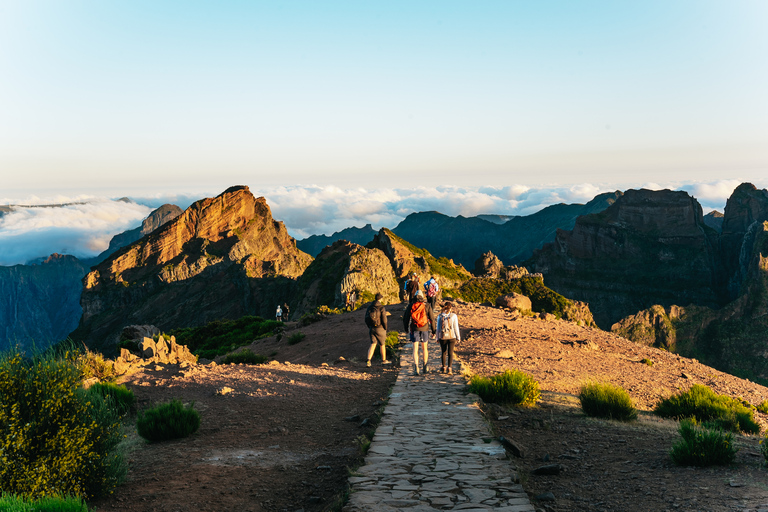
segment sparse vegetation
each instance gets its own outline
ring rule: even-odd
[[[121,427],[116,414],[98,394],[81,388],[82,373],[76,353],[50,351],[42,355],[25,359],[19,351],[10,351],[0,354],[0,473],[0,490],[23,498],[41,498],[47,496],[77,496],[88,499],[109,493],[121,480],[125,472],[124,461],[116,449],[121,439]]]
[[[658,416],[682,419],[694,419],[705,427],[718,428],[730,431],[739,431],[749,433],[758,433],[761,429],[754,419],[754,410],[736,399],[723,395],[718,395],[706,386],[695,384],[688,390],[661,401],[656,405],[655,412]]]
[[[670,452],[671,459],[678,465],[693,466],[727,465],[734,462],[737,450],[733,445],[731,433],[725,433],[721,430],[698,427],[694,420],[684,420],[680,422],[679,432],[683,439],[674,445]]]
[[[137,430],[140,436],[151,442],[156,442],[187,437],[196,431],[200,424],[200,416],[191,404],[185,408],[179,400],[172,400],[171,402],[149,409],[139,416],[137,423]]]
[[[7,512],[88,512],[88,508],[81,498],[75,497],[69,497],[65,498],[57,497],[45,497],[34,499],[30,499],[14,495],[4,494],[0,497],[0,510]]]
[[[255,353],[248,349],[242,349],[240,351],[228,354],[223,360],[223,364],[241,364],[258,365],[268,362],[268,357]]]
[[[529,374],[516,370],[507,370],[503,373],[487,377],[476,375],[472,376],[469,385],[470,391],[477,394],[486,402],[509,405],[532,406],[538,401],[540,395],[538,382]]]
[[[304,333],[300,332],[296,332],[289,337],[287,341],[288,345],[294,345],[303,341],[306,335]]]
[[[124,385],[119,385],[112,383],[95,383],[89,389],[90,392],[99,394],[104,399],[108,406],[114,408],[118,415],[122,416],[126,414],[131,410],[135,403],[135,397],[133,392]]]
[[[647,358],[643,358],[641,362],[644,364],[648,365],[646,366],[651,366],[653,365],[653,361],[651,359]]]
[[[98,378],[102,382],[106,382],[114,380],[116,376],[112,363],[105,359],[103,355],[87,350],[77,356],[77,363],[82,373],[83,379],[88,379],[94,377]]]
[[[275,320],[266,320],[257,316],[245,316],[235,320],[221,320],[208,323],[205,326],[175,330],[168,333],[175,336],[179,344],[187,345],[190,351],[194,354],[207,359],[213,359],[217,356],[224,355],[242,346],[251,344],[255,340],[277,334],[284,329],[284,324]]]
[[[620,387],[612,385],[608,383],[589,382],[582,385],[579,395],[581,406],[585,413],[591,416],[622,421],[630,421],[637,418],[637,412],[627,391]]]
[[[538,276],[526,276],[518,279],[506,280],[490,278],[475,278],[466,282],[459,288],[451,291],[452,296],[473,302],[494,304],[496,299],[501,296],[516,293],[527,296],[531,301],[533,311],[552,313],[558,318],[562,318],[571,303],[568,299],[545,286],[542,278]]]
[[[311,312],[303,314],[299,322],[301,326],[306,326],[318,321],[322,320],[331,315],[341,314],[343,310],[335,308],[331,308],[325,305],[321,305]]]
[[[766,414],[768,414],[768,400],[765,400],[759,404],[756,408],[759,412]]]

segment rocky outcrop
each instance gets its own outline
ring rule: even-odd
[[[178,206],[170,204],[165,204],[154,210],[143,222],[141,226],[124,232],[114,236],[110,241],[108,249],[97,256],[91,264],[98,264],[119,249],[132,243],[147,235],[180,215],[182,211]]]
[[[522,311],[532,311],[532,304],[530,299],[524,295],[512,292],[514,293],[501,296],[496,299],[495,304],[498,307],[509,309],[516,309]]]
[[[118,251],[96,267],[85,278],[81,302],[83,313],[79,326],[72,334],[73,339],[85,341],[90,347],[106,349],[114,347],[124,326],[132,324],[153,324],[164,330],[203,324],[213,320],[238,318],[247,314],[273,315],[274,304],[281,304],[290,295],[295,278],[301,275],[313,258],[299,250],[282,223],[274,220],[264,198],[254,198],[246,186],[232,187],[216,197],[199,200],[163,227]]]
[[[298,304],[298,314],[308,311],[319,305],[326,305],[330,307],[345,307],[348,297],[354,297],[355,301],[352,307],[358,307],[373,300],[377,292],[384,296],[382,303],[390,304],[398,301],[398,284],[389,259],[380,249],[368,248],[343,240],[339,240],[323,250],[299,279],[294,303]]]
[[[175,336],[166,337],[161,335],[154,338],[148,337],[131,340],[133,344],[132,350],[124,347],[120,349],[120,354],[112,364],[118,376],[127,373],[132,369],[152,364],[178,364],[182,366],[193,365],[197,363],[197,357],[189,351],[187,346],[176,343]]]
[[[717,233],[704,225],[701,207],[696,200],[684,192],[639,190],[629,190],[611,206],[600,213],[579,217],[572,231],[559,230],[554,242],[543,247],[525,264],[531,271],[543,273],[551,288],[567,297],[589,303],[597,324],[606,329],[622,318],[656,304],[665,306],[694,303],[714,307],[721,303],[715,287],[719,254]]]
[[[704,224],[718,232],[722,232],[722,226],[724,218],[723,213],[714,210],[703,216]]]
[[[657,347],[670,351],[676,351],[677,335],[675,324],[684,314],[685,310],[677,306],[672,306],[665,308],[659,305],[655,305],[650,308],[627,317],[612,325],[611,331],[630,340],[644,345]]]
[[[419,248],[396,235],[390,230],[382,228],[368,247],[382,250],[389,260],[401,285],[410,273],[416,273],[419,277],[421,283],[425,283],[430,277],[434,276],[441,289],[454,289],[473,277],[462,265],[458,265],[446,257],[436,258],[424,249]]]
[[[329,236],[325,235],[313,235],[305,239],[297,241],[297,247],[301,250],[315,257],[326,247],[339,240],[344,240],[361,245],[365,245],[373,239],[377,232],[372,227],[370,223],[361,228],[353,227],[336,232]]]
[[[505,267],[499,258],[489,251],[481,256],[475,263],[474,275],[478,277],[482,277],[504,279],[518,279],[529,274],[528,270],[524,267],[519,267],[514,265]]]

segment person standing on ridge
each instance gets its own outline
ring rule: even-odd
[[[412,272],[409,276],[409,279],[405,283],[404,288],[408,303],[410,306],[414,303],[417,292],[420,292],[420,284],[419,279],[416,273]]]
[[[282,322],[282,310],[280,305],[277,305],[276,314],[276,321],[281,322]]]
[[[437,320],[437,338],[441,348],[441,358],[442,364],[441,373],[445,373],[452,374],[452,368],[455,344],[460,341],[460,334],[458,320],[456,314],[452,312],[453,306],[451,302],[444,302],[442,306],[441,312]],[[447,365],[446,362],[446,355],[447,357]]]
[[[431,275],[430,278],[424,285],[427,301],[430,305],[434,311],[436,308],[436,304],[438,296],[439,288],[438,284],[434,275]]]
[[[420,372],[428,373],[428,353],[429,331],[431,331],[433,338],[436,331],[435,317],[434,312],[427,302],[421,290],[418,290],[415,295],[415,300],[411,306],[406,312],[410,318],[409,323],[409,330],[413,344],[413,350],[415,369],[415,374],[419,376]],[[423,353],[423,363],[420,368],[419,349],[420,343]]]
[[[282,308],[282,312],[283,320],[285,321],[289,321],[290,308],[289,307],[289,306],[287,302],[283,304]]]
[[[380,348],[382,361],[382,365],[387,365],[392,363],[386,359],[387,312],[381,302],[383,295],[377,292],[374,302],[370,304],[366,311],[365,318],[365,322],[369,329],[369,334],[371,342],[367,356],[367,367],[371,367],[371,360],[378,344]]]

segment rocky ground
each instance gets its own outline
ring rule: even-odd
[[[515,441],[523,450],[523,457],[510,461],[519,467],[522,482],[538,509],[548,511],[751,510],[768,509],[768,479],[756,436],[736,436],[739,451],[735,465],[724,468],[695,469],[673,466],[667,453],[678,437],[674,421],[656,419],[650,412],[657,400],[697,382],[756,404],[768,398],[766,388],[669,353],[643,347],[597,329],[580,327],[569,322],[522,318],[514,319],[506,310],[460,303],[457,310],[465,340],[458,347],[459,355],[473,372],[490,374],[514,368],[531,373],[540,383],[543,398],[536,408],[506,410],[487,405],[486,412],[497,433]],[[276,360],[264,366],[214,365],[151,367],[125,377],[125,382],[138,395],[140,409],[174,397],[194,404],[201,414],[201,429],[188,439],[148,445],[130,431],[127,441],[130,468],[127,482],[110,497],[92,504],[99,510],[151,511],[218,510],[333,511],[345,491],[348,469],[361,463],[360,436],[371,433],[373,426],[360,426],[366,418],[373,422],[396,376],[396,370],[376,364],[370,370],[364,366],[368,343],[362,310],[329,318],[306,327],[289,324],[290,329],[280,341],[270,338],[253,343],[253,350]],[[590,419],[581,414],[576,397],[580,384],[589,378],[609,381],[628,389],[640,411],[640,420],[628,424]],[[534,476],[533,469],[554,462],[564,467],[558,476]],[[390,306],[390,329],[399,329],[401,306]],[[288,346],[287,339],[295,330],[307,335],[301,342]],[[644,358],[654,361],[651,367],[641,362]],[[440,355],[432,351],[431,362]]]

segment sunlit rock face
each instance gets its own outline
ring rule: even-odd
[[[134,324],[153,324],[163,329],[200,325],[216,319],[235,318],[248,314],[271,316],[275,305],[286,299],[291,292],[293,280],[303,273],[313,258],[300,251],[282,223],[274,220],[264,198],[255,198],[246,186],[230,187],[217,197],[200,200],[162,227],[119,251],[97,266],[85,277],[81,301],[83,313],[79,326],[72,334],[74,340],[82,340],[92,347],[113,347],[123,326]]]

